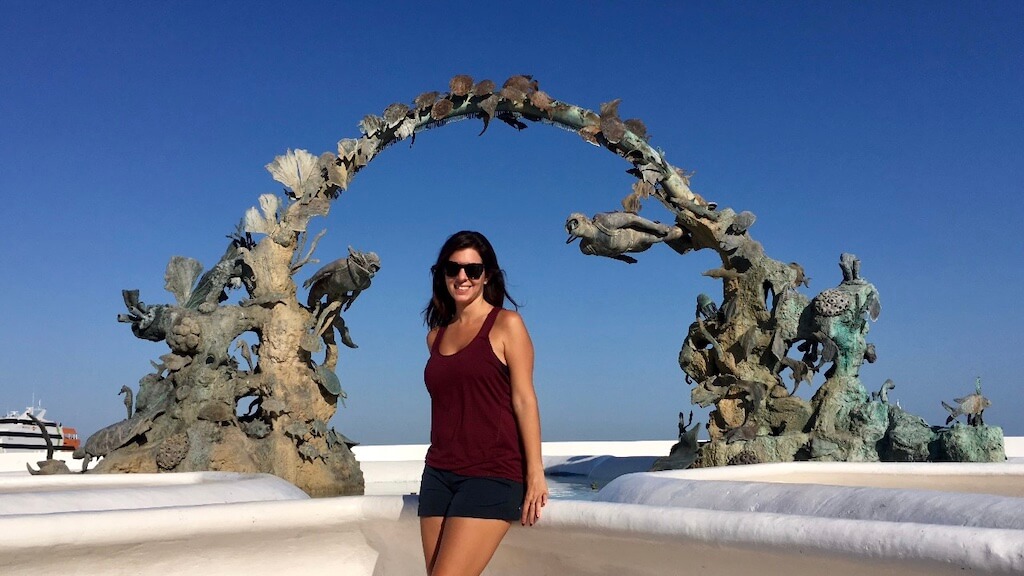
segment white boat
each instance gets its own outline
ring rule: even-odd
[[[34,407],[29,406],[23,412],[9,411],[6,416],[0,419],[0,453],[13,452],[47,450],[46,440],[39,426],[29,416],[33,416],[43,424],[55,451],[74,451],[80,444],[77,432],[74,428],[64,427],[61,423],[45,419],[46,410],[38,406]]]

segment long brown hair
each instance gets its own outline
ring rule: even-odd
[[[451,235],[442,246],[435,264],[431,267],[432,285],[432,297],[423,312],[425,322],[431,329],[448,325],[454,319],[455,303],[447,289],[443,267],[453,253],[460,250],[470,248],[474,249],[480,254],[488,281],[483,288],[483,297],[490,305],[501,308],[506,299],[518,310],[518,305],[506,290],[504,273],[499,266],[493,247],[484,235],[478,232],[464,230]]]

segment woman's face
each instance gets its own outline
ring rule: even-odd
[[[464,306],[482,297],[484,284],[487,280],[487,276],[484,272],[475,280],[467,273],[466,266],[458,267],[457,273],[453,276],[449,275],[450,269],[444,272],[447,289],[458,307]],[[449,256],[448,261],[460,265],[483,265],[483,259],[475,248],[465,248],[454,252]],[[470,266],[470,271],[475,267]]]

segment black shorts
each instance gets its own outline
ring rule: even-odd
[[[493,477],[470,477],[438,469],[425,465],[422,476],[419,496],[418,517],[464,517],[515,521],[521,518],[524,489],[523,483],[503,478]]]

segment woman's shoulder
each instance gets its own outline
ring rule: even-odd
[[[502,308],[499,312],[494,323],[494,329],[506,333],[526,332],[525,324],[521,315],[517,311]]]
[[[440,327],[435,327],[430,329],[426,336],[426,341],[428,349],[432,348],[434,342],[440,330]]]

